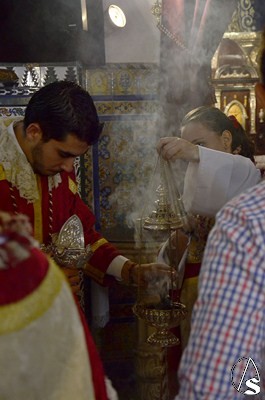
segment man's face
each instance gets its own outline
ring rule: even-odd
[[[74,134],[69,133],[66,137],[64,141],[59,141],[52,139],[47,142],[43,142],[41,138],[31,150],[31,164],[34,171],[36,173],[43,175],[51,176],[63,171],[70,172],[73,170],[73,166],[75,158],[83,154],[87,151],[89,147],[87,143],[79,140]]]

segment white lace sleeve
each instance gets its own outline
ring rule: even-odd
[[[107,394],[108,400],[118,400],[118,395],[116,391],[113,387],[111,382],[109,378],[105,376],[105,381]]]
[[[226,202],[238,194],[255,185],[260,181],[261,177],[260,172],[255,166],[250,159],[237,155],[230,154],[201,147],[199,147],[200,151],[200,162],[190,162],[187,171],[185,178],[183,200],[187,212],[213,217],[219,211]]]

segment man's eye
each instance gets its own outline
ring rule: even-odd
[[[63,158],[67,158],[70,156],[68,154],[63,152],[59,152],[60,157]]]

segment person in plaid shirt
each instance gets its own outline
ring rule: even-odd
[[[255,399],[265,399],[264,371],[265,355],[265,214],[265,183],[264,181],[228,202],[218,213],[215,225],[208,238],[199,279],[199,295],[193,311],[191,335],[187,346],[182,357],[179,373],[180,390],[175,400],[215,399],[224,400],[245,398],[246,394],[255,395]]]

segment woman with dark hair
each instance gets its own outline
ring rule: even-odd
[[[260,171],[254,166],[254,148],[245,131],[235,117],[226,115],[216,107],[203,106],[190,111],[184,118],[181,125],[181,137],[162,137],[157,144],[157,150],[162,157],[169,161],[180,159],[187,160],[189,164],[185,176],[183,198],[185,206],[187,212],[208,216],[213,216],[226,202],[239,193],[259,182],[260,178]]]
[[[190,111],[183,119],[181,125],[182,136],[184,139],[187,134],[184,131],[188,124],[190,129],[192,123],[200,124],[205,128],[217,134],[222,139],[217,149],[213,146],[209,147],[215,150],[220,150],[234,154],[238,154],[251,159],[254,163],[254,153],[255,149],[253,144],[248,137],[245,131],[234,115],[228,116],[219,109],[215,107],[202,106]]]

